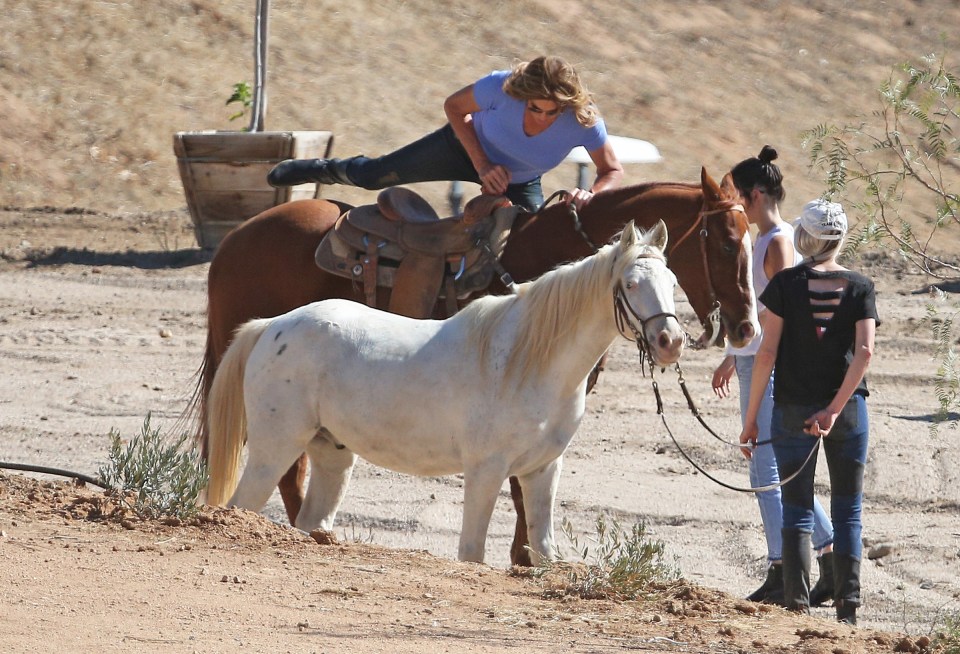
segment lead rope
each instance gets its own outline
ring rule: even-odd
[[[777,489],[796,478],[816,455],[819,449],[819,438],[803,463],[793,474],[778,483],[759,487],[740,487],[732,485],[718,479],[709,473],[699,465],[689,456],[676,439],[667,422],[663,402],[659,391],[659,387],[654,375],[654,362],[647,357],[654,392],[657,406],[657,411],[670,438],[679,452],[696,470],[715,483],[727,489],[739,492],[758,493]],[[677,362],[676,367],[681,388],[695,417],[714,437],[726,444],[741,448],[743,445],[725,440],[716,434],[705,422],[694,404],[685,384],[679,362]],[[772,438],[764,441],[758,441],[756,445],[771,444]],[[641,349],[640,357],[641,361],[641,369],[643,370],[644,353]]]

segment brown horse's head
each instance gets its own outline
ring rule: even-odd
[[[736,347],[745,346],[759,331],[756,300],[752,282],[752,250],[747,219],[740,201],[740,196],[728,172],[719,185],[702,167],[701,178],[703,201],[698,222],[698,241],[706,283],[694,292],[687,290],[688,299],[704,325],[705,331],[700,341],[702,345],[722,344],[724,336]]]
[[[577,216],[566,204],[555,204],[528,218],[516,222],[500,262],[516,281],[532,279],[561,263],[588,256],[622,229],[628,220],[634,220],[637,226],[648,230],[662,218],[667,225],[669,236],[667,247],[669,265],[706,332],[699,340],[700,345],[722,345],[725,336],[735,345],[745,345],[759,330],[755,296],[752,289],[751,248],[746,217],[739,205],[739,195],[728,174],[719,186],[703,169],[700,184],[669,182],[653,182],[598,192]]]

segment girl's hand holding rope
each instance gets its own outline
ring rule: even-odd
[[[741,445],[741,452],[746,459],[751,460],[753,450],[756,446],[757,438],[759,432],[757,424],[753,421],[745,424],[739,438]]]

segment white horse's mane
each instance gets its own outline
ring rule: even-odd
[[[520,382],[539,372],[567,342],[581,316],[598,309],[597,304],[610,305],[602,309],[612,312],[614,285],[639,256],[652,256],[665,261],[662,251],[648,243],[651,235],[642,231],[640,239],[624,252],[616,242],[604,246],[593,255],[572,263],[562,265],[534,280],[518,285],[516,295],[481,298],[472,302],[460,312],[469,327],[468,338],[476,344],[480,361],[485,360],[497,327],[512,307],[519,305],[522,309],[518,334],[508,358],[505,378],[515,377]]]

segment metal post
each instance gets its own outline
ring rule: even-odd
[[[254,43],[254,90],[252,102],[251,120],[248,128],[248,132],[259,132],[264,130],[265,115],[267,106],[266,85],[267,51],[269,0],[257,0],[256,8]]]
[[[589,190],[590,186],[588,183],[588,164],[584,163],[578,163],[578,169],[577,188],[585,190]]]
[[[462,202],[464,194],[462,188],[462,183],[459,181],[453,181],[452,180],[448,197],[449,204],[452,216],[459,216],[461,213]]]

